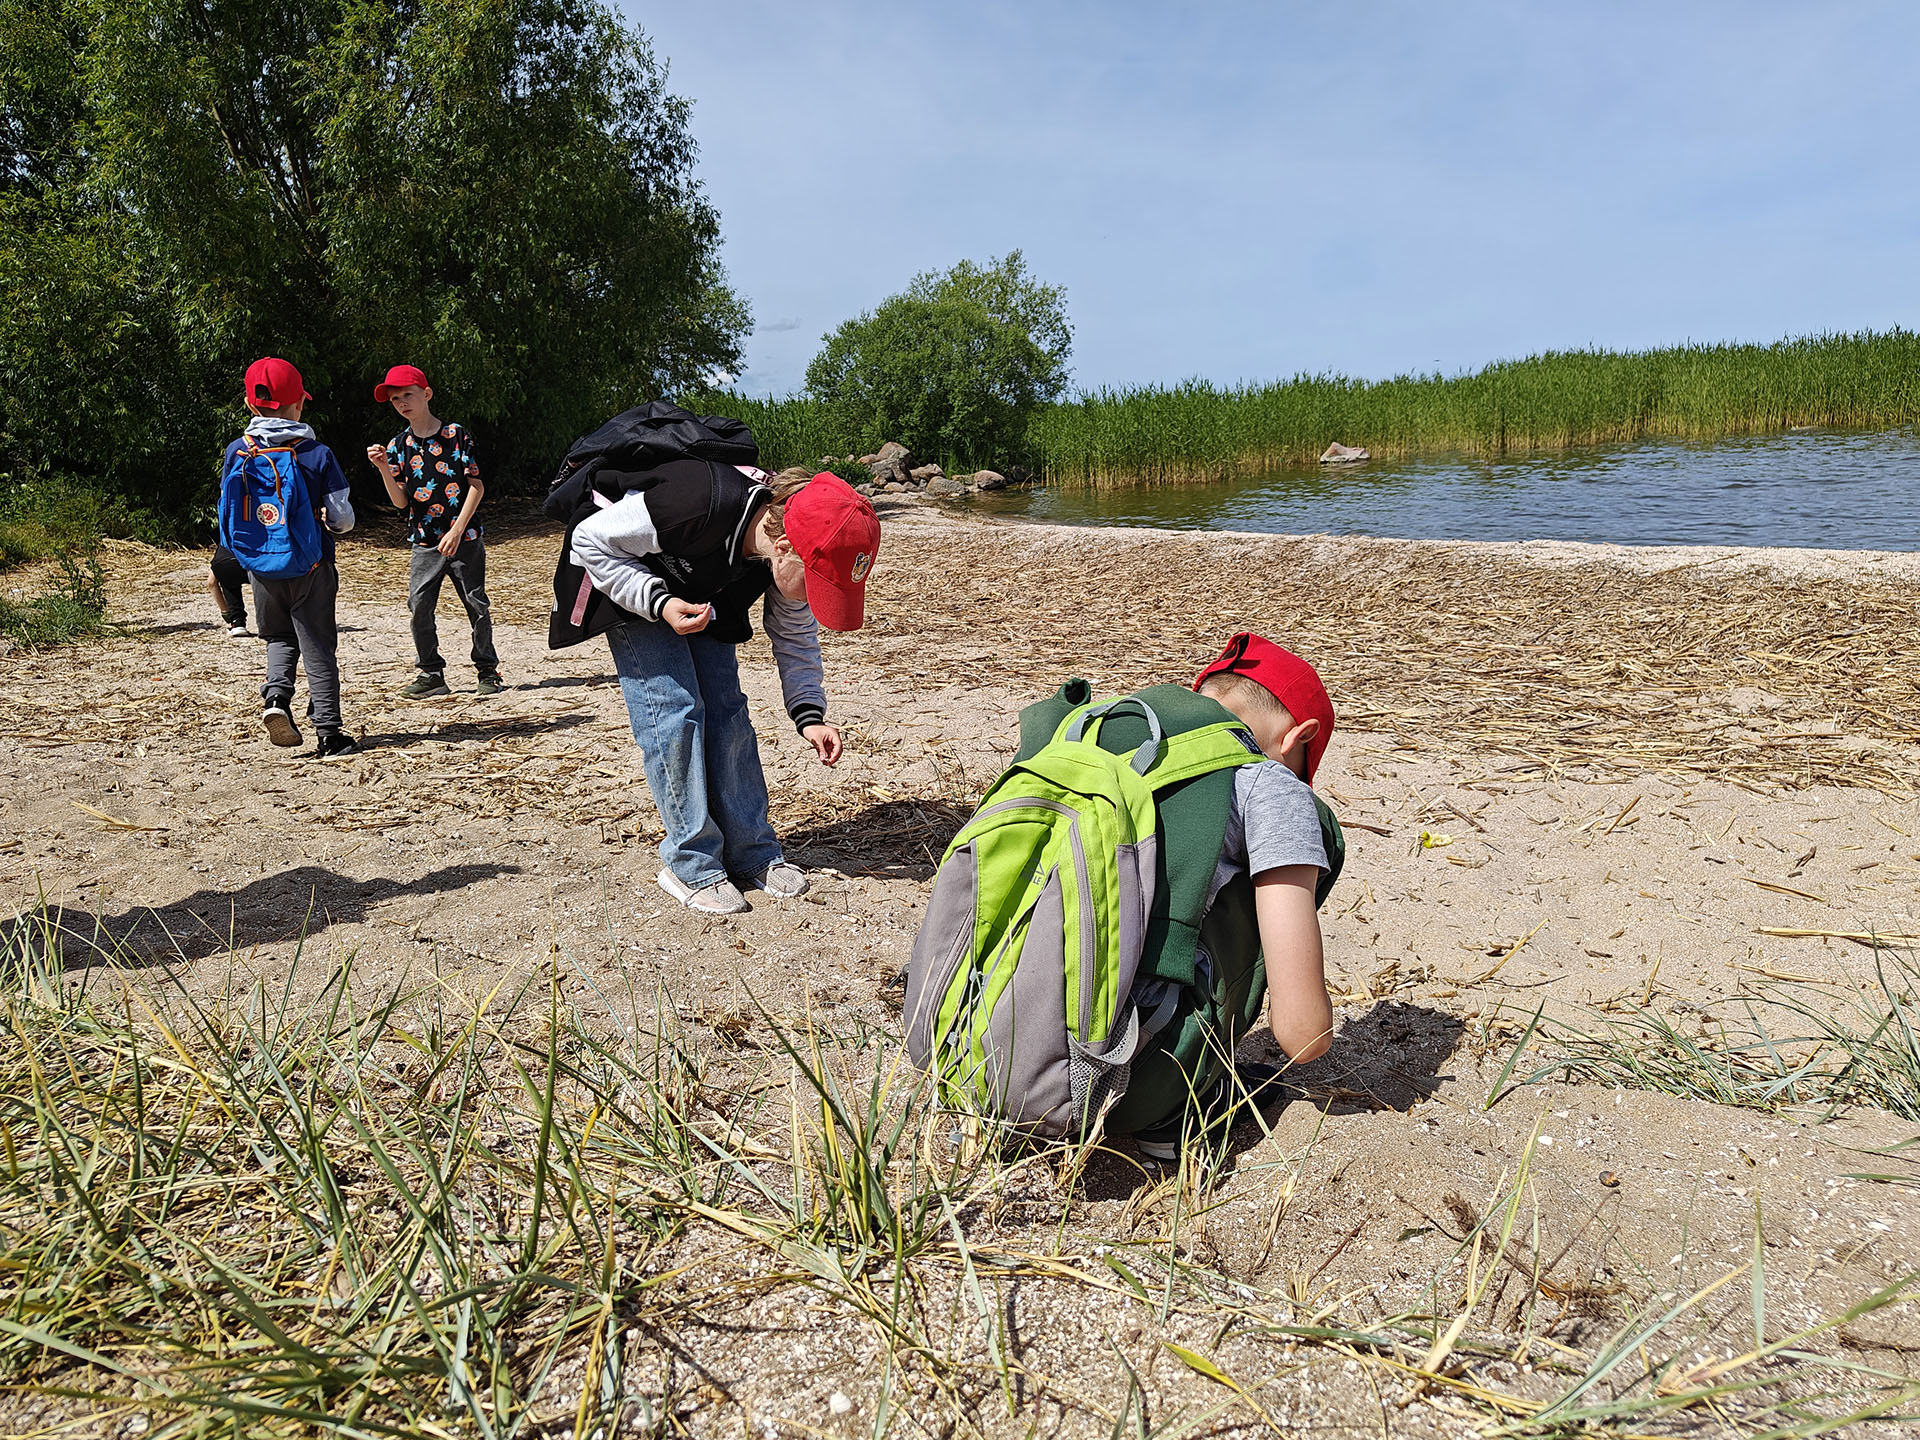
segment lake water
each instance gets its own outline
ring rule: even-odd
[[[1898,550],[1920,549],[1920,434],[1903,430],[1883,433],[1800,432],[1696,444],[1663,441],[1580,449],[1496,460],[1442,457],[1293,468],[1217,484],[1099,489],[1044,487],[979,497],[971,503],[981,510],[1053,522],[1285,533],[1361,534],[1387,537],[1494,540],[1548,539],[1645,545],[1714,544]]]

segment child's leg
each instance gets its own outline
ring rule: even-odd
[[[723,855],[729,873],[755,877],[783,856],[770,822],[768,793],[755,734],[738,675],[737,647],[696,634],[688,642],[706,714],[705,758],[708,802],[725,840]]]
[[[224,546],[216,545],[210,565],[210,585],[218,601],[222,618],[230,625],[245,625],[246,609],[243,590],[247,577],[246,571]]]
[[[457,593],[472,623],[473,636],[471,656],[478,673],[486,676],[498,671],[498,660],[494,645],[489,600],[485,590],[486,553],[483,539],[477,538],[464,542],[449,563],[449,570]]]
[[[682,882],[698,891],[726,878],[722,833],[709,810],[705,739],[706,721],[697,677],[687,641],[662,623],[635,620],[608,631],[608,640],[627,706],[633,734],[642,751],[643,770],[666,831],[659,848],[664,865]]]
[[[251,583],[258,630],[267,647],[267,675],[260,692],[264,701],[290,705],[294,691],[301,650],[295,632],[288,591],[295,582],[255,576]]]
[[[418,667],[423,674],[438,675],[444,671],[444,662],[439,651],[435,613],[442,582],[451,561],[434,547],[414,545],[410,557],[408,602]]]
[[[325,561],[298,581],[299,597],[291,611],[291,621],[298,645],[298,655],[305,659],[311,704],[310,713],[317,731],[340,731],[342,720],[337,645],[336,609],[338,584],[337,568]]]

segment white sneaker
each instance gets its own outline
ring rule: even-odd
[[[668,869],[663,868],[656,877],[656,883],[667,893],[689,909],[699,913],[724,915],[746,913],[750,908],[744,897],[731,881],[725,878],[697,890],[683,882]]]
[[[244,622],[228,624],[226,634],[231,638],[243,638],[248,636],[249,632]]]
[[[284,703],[271,702],[263,709],[262,719],[272,744],[281,747],[295,747],[301,745],[301,735]]]
[[[805,873],[796,866],[783,860],[776,862],[750,879],[754,887],[775,898],[796,898],[807,893],[810,888],[810,883]]]

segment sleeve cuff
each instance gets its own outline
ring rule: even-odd
[[[825,711],[822,706],[811,704],[804,704],[795,707],[789,712],[798,733],[803,735],[807,727],[825,722]]]
[[[666,585],[656,580],[648,588],[645,603],[645,615],[647,619],[658,623],[662,620],[665,604],[670,597]]]

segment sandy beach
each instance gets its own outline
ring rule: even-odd
[[[1522,1397],[1547,1395],[1554,1355],[1592,1352],[1649,1296],[1699,1289],[1753,1258],[1759,1223],[1769,1334],[1816,1326],[1910,1272],[1920,1251],[1920,1168],[1900,1145],[1920,1127],[1868,1106],[1742,1109],[1588,1079],[1519,1085],[1552,1057],[1533,1049],[1497,1084],[1530,1019],[1592,1029],[1651,1013],[1704,1037],[1739,999],[1811,994],[1835,1014],[1873,982],[1875,951],[1849,935],[1919,936],[1920,555],[1446,543],[1079,529],[982,520],[920,502],[888,501],[864,631],[824,639],[832,717],[849,730],[842,766],[822,769],[782,715],[764,639],[742,651],[779,827],[792,857],[819,871],[814,896],[719,923],[679,911],[655,887],[657,824],[604,647],[544,648],[555,535],[532,520],[492,525],[489,578],[507,693],[476,700],[469,666],[452,665],[453,698],[410,704],[404,546],[387,530],[342,541],[341,653],[348,722],[367,748],[330,764],[272,750],[257,724],[260,646],[216,627],[203,554],[112,545],[106,561],[119,639],[5,657],[0,696],[0,886],[17,914],[49,906],[63,926],[69,975],[98,990],[121,980],[91,959],[104,942],[201,994],[310,993],[350,954],[360,986],[424,977],[472,997],[553,968],[583,1014],[614,1018],[664,992],[727,1063],[785,1085],[784,1060],[751,1042],[765,1012],[869,1036],[875,1054],[897,1030],[900,974],[941,849],[1011,751],[1016,709],[1077,674],[1113,690],[1190,677],[1235,629],[1258,629],[1315,661],[1341,715],[1318,785],[1348,826],[1348,867],[1322,914],[1339,1024],[1332,1051],[1237,1134],[1232,1165],[1170,1244],[1234,1309],[1168,1304],[1104,1257],[1169,1234],[1181,1192],[1117,1145],[1064,1192],[1046,1166],[1021,1168],[966,1222],[970,1238],[1104,1277],[1008,1279],[995,1306],[1019,1359],[1016,1416],[993,1381],[956,1400],[907,1364],[890,1401],[931,1434],[1113,1433],[1126,1404],[1222,1435],[1310,1421],[1326,1434],[1478,1434],[1493,1411],[1341,1348],[1262,1333],[1261,1317],[1354,1324],[1423,1303],[1460,1309],[1464,1236],[1525,1165],[1524,1264],[1509,1263],[1473,1330],[1512,1335],[1511,1357],[1476,1361],[1474,1380]],[[694,1433],[871,1433],[888,1366],[882,1339],[798,1282],[686,1308],[671,1336],[635,1333],[628,1380]],[[1880,1370],[1912,1375],[1920,1352],[1920,1304],[1910,1300],[1824,1332],[1818,1347]],[[1687,1342],[1712,1357],[1755,1343],[1747,1279],[1704,1302]],[[689,1295],[738,1258],[711,1235],[681,1241]],[[927,1296],[956,1355],[988,1343]],[[462,655],[465,621],[449,593],[440,610],[443,649]]]

